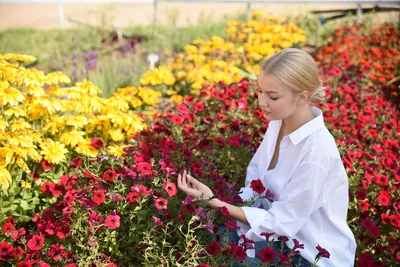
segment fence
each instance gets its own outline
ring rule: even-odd
[[[357,21],[360,22],[362,17],[362,5],[369,4],[387,4],[400,5],[400,1],[394,0],[12,0],[0,0],[0,4],[8,3],[9,4],[57,4],[58,6],[57,10],[58,14],[60,28],[63,29],[65,20],[64,15],[63,4],[93,4],[126,3],[153,3],[153,26],[156,27],[158,23],[158,2],[174,2],[197,3],[206,2],[213,3],[242,3],[247,5],[247,17],[250,18],[252,7],[252,3],[267,3],[290,4],[303,4],[301,3],[310,4],[357,4]]]

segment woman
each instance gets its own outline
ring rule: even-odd
[[[315,246],[320,245],[330,253],[329,259],[321,258],[317,265],[341,267],[354,266],[356,245],[354,237],[347,224],[348,196],[348,178],[334,139],[324,124],[323,114],[321,110],[311,105],[321,103],[325,95],[315,62],[310,55],[299,49],[289,48],[281,51],[269,58],[261,67],[258,80],[258,103],[266,119],[270,121],[262,143],[248,166],[245,185],[242,189],[242,198],[246,199],[254,195],[250,185],[253,180],[260,179],[265,187],[271,190],[275,197],[272,203],[263,202],[251,207],[238,207],[213,198],[207,202],[208,206],[215,209],[225,206],[240,227],[238,235],[243,235],[256,242],[265,241],[265,237],[259,235],[264,232],[276,234],[272,238],[282,235],[288,237],[287,246],[293,248],[292,238],[297,239],[305,248],[300,250],[304,265],[309,267],[318,252]],[[215,195],[208,187],[185,172],[178,175],[178,187],[192,197],[207,200]],[[258,250],[247,250],[248,261],[257,266]]]

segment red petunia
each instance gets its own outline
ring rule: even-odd
[[[31,267],[33,266],[32,263],[24,260],[24,261],[19,262],[17,266],[18,267]]]
[[[240,148],[241,141],[239,136],[231,136],[233,137],[229,137],[227,140],[228,143],[232,146],[236,148]]]
[[[11,254],[14,248],[13,247],[10,243],[3,241],[4,242],[0,242],[0,260],[11,258]]]
[[[231,231],[239,230],[240,228],[234,221],[228,220],[225,224],[226,227]]]
[[[56,232],[57,237],[61,239],[63,239],[71,235],[71,231],[69,226],[68,225],[64,225],[60,227],[59,227]]]
[[[120,216],[116,215],[108,215],[106,218],[104,225],[108,227],[109,229],[113,230],[119,227],[120,225]]]
[[[44,241],[44,240],[43,236],[39,235],[33,235],[32,237],[27,243],[28,248],[32,251],[37,251],[41,249],[43,245]]]
[[[330,254],[327,250],[323,248],[318,245],[317,245],[316,249],[318,250],[318,254],[317,257],[321,257],[328,258],[329,260]]]
[[[8,235],[6,234],[11,233],[14,231],[14,225],[10,222],[6,222],[3,226],[2,230],[4,235]]]
[[[133,204],[136,203],[141,200],[139,193],[135,192],[129,192],[126,197],[126,199],[129,203]]]
[[[388,206],[390,202],[390,198],[389,194],[383,191],[382,191],[378,197],[378,200],[381,206]]]
[[[281,264],[285,266],[289,266],[291,265],[289,260],[287,256],[282,254],[278,254],[279,262],[279,264]]]
[[[272,263],[273,262],[276,255],[276,253],[272,248],[268,247],[266,247],[259,252],[259,256],[261,261],[264,262]]]
[[[74,210],[74,207],[72,206],[68,206],[64,208],[63,208],[62,212],[63,216],[66,216],[72,214]]]
[[[103,179],[106,181],[108,181],[112,182],[115,178],[117,176],[117,172],[116,174],[115,170],[111,169],[107,169],[104,173],[103,175]]]
[[[225,144],[225,142],[223,138],[219,137],[215,137],[214,140],[215,143],[219,146],[224,146]]]
[[[213,267],[205,263],[199,263],[201,264],[197,265],[197,267]]]
[[[137,185],[133,185],[131,188],[132,191],[138,193],[140,195],[142,195],[147,196],[149,192],[148,193],[148,189],[143,185],[139,184]]]
[[[52,169],[52,164],[48,163],[46,160],[42,160],[41,163],[43,170],[47,171]]]
[[[252,181],[250,186],[254,192],[261,194],[266,190],[266,189],[262,183],[260,179],[257,179]]]
[[[22,257],[24,253],[24,252],[21,246],[17,246],[19,247],[13,249],[12,253],[12,257],[15,259],[18,259]]]
[[[232,251],[233,255],[237,260],[242,261],[246,260],[247,256],[247,255],[243,247],[234,244],[230,244],[232,248]]]
[[[75,169],[75,168],[79,168],[82,163],[82,158],[78,158],[80,157],[76,158],[73,158],[70,162],[69,164],[70,168]]]
[[[98,205],[102,204],[105,200],[105,194],[103,190],[99,190],[101,191],[95,191],[93,194],[93,199],[92,199],[94,203],[96,203]]]
[[[176,195],[177,191],[176,185],[174,183],[167,181],[165,181],[163,187],[163,188],[170,198],[171,197],[172,197]]]
[[[200,112],[204,110],[204,106],[201,102],[197,102],[196,104],[195,102],[194,109],[199,112]]]
[[[142,162],[137,165],[137,169],[141,174],[145,176],[153,174],[152,173],[152,165],[150,163],[146,162]]]
[[[208,254],[212,256],[216,256],[220,251],[220,247],[217,242],[213,241],[211,242],[206,246],[206,250]]]
[[[64,246],[60,244],[51,244],[48,252],[47,255],[55,261],[59,261],[64,253]]]
[[[164,225],[162,221],[158,217],[152,216],[153,221],[153,225],[156,227],[164,227]]]
[[[168,200],[165,199],[161,197],[154,199],[155,205],[157,210],[162,210],[167,209],[168,204]]]
[[[221,213],[225,216],[225,217],[230,218],[230,214],[229,211],[226,206],[224,206],[220,208]]]
[[[98,149],[102,148],[104,144],[103,143],[101,139],[99,138],[92,138],[91,141],[91,145],[97,149]]]

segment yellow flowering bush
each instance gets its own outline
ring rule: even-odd
[[[260,65],[265,58],[285,48],[294,46],[306,42],[306,37],[305,32],[293,23],[287,22],[279,18],[270,17],[266,18],[263,12],[258,11],[253,13],[252,20],[244,23],[233,20],[227,22],[226,37],[213,36],[210,40],[195,39],[192,44],[184,46],[184,52],[175,54],[168,59],[165,65],[162,65],[144,74],[141,80],[141,85],[155,87],[165,95],[169,95],[171,101],[178,102],[182,101],[182,96],[191,93],[196,93],[196,90],[201,89],[203,83],[213,84],[222,81],[228,84],[234,82],[238,82],[244,77],[258,73]]]
[[[95,157],[99,155],[99,150],[91,144],[91,139],[95,137],[99,138],[107,144],[105,152],[112,156],[123,157],[123,142],[130,136],[147,127],[137,113],[157,103],[161,93],[145,87],[135,87],[119,88],[114,95],[107,99],[99,97],[101,90],[89,81],[85,80],[68,87],[60,86],[71,82],[70,78],[60,72],[55,72],[47,74],[36,69],[25,69],[21,64],[36,61],[34,57],[26,55],[0,54],[0,107],[1,111],[0,120],[0,184],[3,189],[7,189],[12,181],[10,172],[11,168],[31,172],[33,164],[29,162],[39,162],[43,160],[51,164],[59,164],[68,161],[74,153]]]

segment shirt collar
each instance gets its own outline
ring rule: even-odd
[[[323,116],[323,113],[319,108],[315,107],[311,107],[310,109],[311,111],[316,117],[310,121],[300,127],[294,131],[290,134],[288,136],[294,145],[296,145],[313,133],[324,127],[325,127]],[[280,119],[279,123],[279,127],[281,126],[282,122]]]

